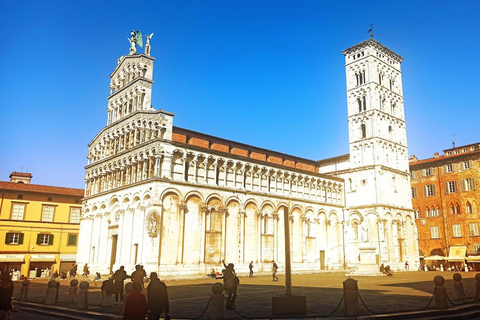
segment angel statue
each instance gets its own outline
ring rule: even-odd
[[[143,46],[143,42],[141,32],[132,30],[131,33],[131,37],[129,38],[127,38],[130,43],[129,55],[134,55],[137,53],[136,44],[137,44],[141,47]]]
[[[154,34],[153,32],[152,34],[148,35],[146,35],[146,39],[145,52],[146,55],[150,55],[151,48],[150,45],[150,41]]]

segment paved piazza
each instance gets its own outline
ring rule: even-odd
[[[434,288],[433,278],[437,275],[442,275],[446,280],[446,286],[449,297],[453,300],[453,272],[398,272],[392,277],[379,276],[367,277],[354,277],[358,281],[359,293],[368,308],[376,313],[389,313],[393,312],[417,310],[425,307],[431,299]],[[347,278],[344,272],[326,272],[317,274],[293,275],[293,294],[305,294],[307,298],[307,308],[308,316],[320,316],[329,314],[339,303],[343,293],[342,284]],[[247,317],[271,317],[271,296],[284,293],[284,276],[280,275],[280,282],[272,282],[271,276],[260,276],[252,278],[240,277],[240,285],[238,289],[237,308],[238,313]],[[216,280],[207,279],[166,281],[170,299],[171,318],[194,318],[199,316],[205,308],[208,302],[212,285]],[[91,282],[90,299],[90,310],[118,314],[120,306],[104,308],[99,307],[101,282]],[[33,280],[31,286],[31,300],[35,302],[42,302],[46,288],[46,280]],[[474,295],[475,289],[475,273],[462,273],[465,295],[470,296]],[[58,305],[66,307],[75,307],[67,302],[67,296],[69,281],[61,282],[61,290]],[[229,319],[242,319],[233,310],[225,310],[225,316]],[[16,282],[14,297],[18,299],[21,284]],[[333,316],[344,316],[343,303]],[[360,301],[360,315],[372,314],[362,306]],[[208,319],[208,311],[201,319]],[[429,309],[434,309],[433,302]]]

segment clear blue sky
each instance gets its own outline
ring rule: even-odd
[[[228,139],[314,160],[318,160],[348,153],[344,59],[341,51],[366,39],[370,23],[374,24],[375,39],[404,57],[402,66],[409,153],[423,159],[450,147],[452,133],[458,145],[479,142],[480,104],[479,85],[480,67],[480,2],[476,1],[154,1],[18,1],[1,1],[3,39],[0,63],[0,128],[0,180],[7,180],[11,171],[28,171],[34,175],[32,183],[83,188],[87,145],[105,125],[109,78],[119,56],[128,54],[130,29],[140,30],[144,34],[155,33],[152,42],[152,54],[156,59],[154,67],[153,106],[175,113],[174,125]]]

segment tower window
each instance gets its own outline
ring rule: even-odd
[[[365,138],[366,138],[366,126],[367,125],[363,124],[361,126],[361,134],[362,136],[360,137]]]

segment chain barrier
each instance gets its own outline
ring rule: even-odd
[[[208,309],[209,305],[211,301],[211,295],[210,297],[205,308],[202,313],[198,316],[194,318],[192,318],[193,320],[201,318],[206,312]]]
[[[227,305],[229,308],[229,309],[233,310],[236,314],[245,319],[253,319],[255,318],[248,317],[244,315],[239,313],[236,309],[236,307],[231,305],[226,296],[224,296],[224,300],[226,301]]]
[[[436,288],[436,286],[429,302],[424,308],[418,310],[425,310],[429,307],[433,300],[435,295]]]
[[[358,296],[360,299],[360,300],[365,308],[371,313],[374,314],[379,314],[377,313],[376,313],[369,309],[366,305],[361,296],[359,292],[357,291]]]
[[[339,308],[344,298],[344,294],[343,294],[340,300],[340,301],[336,307],[333,311],[326,315],[320,317],[329,317],[335,313]]]
[[[451,299],[449,297],[447,293],[446,294],[447,299],[452,306],[457,306],[462,304],[464,303],[457,304],[453,303]]]

